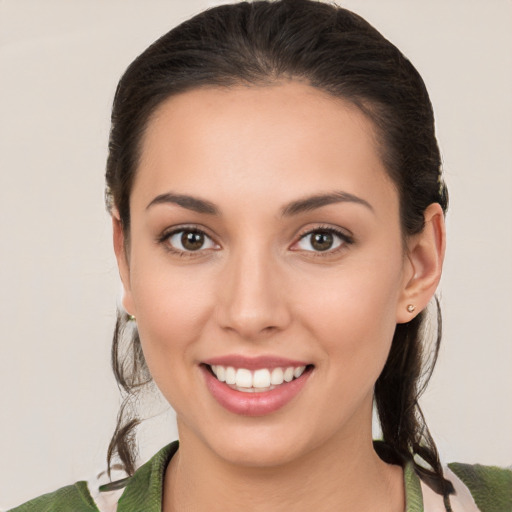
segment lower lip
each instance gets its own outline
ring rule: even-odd
[[[278,386],[272,390],[261,392],[240,392],[217,380],[205,366],[201,366],[209,391],[221,406],[233,413],[246,416],[261,416],[270,414],[280,409],[290,402],[301,391],[308,379],[311,371],[307,370],[298,378]]]

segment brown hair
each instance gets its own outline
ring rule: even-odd
[[[332,95],[353,103],[371,119],[377,129],[382,159],[399,192],[402,229],[404,237],[420,232],[424,225],[424,210],[432,203],[439,203],[445,212],[448,204],[447,192],[441,177],[440,154],[435,136],[433,110],[423,81],[416,70],[400,51],[362,18],[344,8],[310,0],[282,0],[246,2],[220,6],[205,11],[178,26],[157,40],[129,66],[119,83],[114,100],[106,179],[106,198],[109,211],[114,205],[118,210],[127,241],[130,227],[130,192],[138,164],[142,136],[152,113],[169,96],[202,86],[228,87],[238,83],[263,85],[285,78],[300,79]],[[437,340],[424,359],[425,311],[407,323],[397,325],[388,359],[375,387],[375,398],[385,445],[376,446],[381,456],[390,462],[412,460],[418,473],[437,492],[444,495],[447,511],[453,487],[444,477],[435,444],[429,432],[418,404],[418,399],[430,376],[438,354],[441,335],[441,318],[437,301]],[[128,473],[134,473],[135,447],[133,432],[139,421],[128,406],[139,389],[151,381],[136,331],[127,341],[129,350],[120,355],[127,316],[119,313],[112,350],[113,370],[125,396],[108,454],[109,465],[116,452]]]

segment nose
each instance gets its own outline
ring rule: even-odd
[[[219,289],[219,299],[217,305],[217,317],[219,324],[224,330],[236,333],[241,338],[252,341],[263,339],[283,330],[289,325],[291,318],[283,275],[279,264],[269,251],[254,245],[243,250],[236,251],[226,262]]]

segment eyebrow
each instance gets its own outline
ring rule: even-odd
[[[364,206],[373,212],[374,210],[370,203],[359,197],[349,193],[340,191],[336,191],[328,194],[318,194],[291,202],[282,208],[281,213],[281,217],[289,217],[325,206],[337,203],[347,202],[359,204]],[[175,204],[186,209],[202,214],[214,215],[219,216],[220,212],[219,208],[213,203],[209,201],[188,195],[171,193],[165,193],[155,197],[147,206],[146,210],[155,205],[160,204]]]
[[[146,208],[146,210],[155,205],[160,204],[167,204],[165,203],[175,204],[182,207],[202,214],[219,215],[220,211],[212,202],[187,195],[170,193],[166,193],[157,196],[150,202]]]
[[[291,202],[282,209],[281,216],[286,217],[309,211],[328,205],[343,202],[347,202],[359,204],[364,206],[374,213],[374,210],[370,203],[359,197],[349,193],[340,191],[336,191],[328,194],[319,194]]]

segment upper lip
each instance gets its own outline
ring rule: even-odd
[[[227,367],[242,368],[250,370],[255,370],[265,368],[271,369],[280,367],[281,368],[308,366],[310,363],[303,361],[290,359],[272,355],[267,355],[254,357],[250,357],[232,354],[233,355],[228,355],[211,358],[203,361],[203,364],[211,366],[218,365]]]

